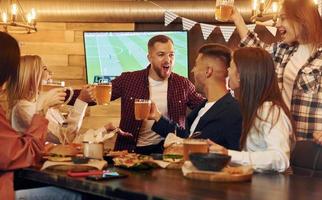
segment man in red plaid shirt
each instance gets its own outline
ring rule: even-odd
[[[112,81],[113,90],[111,99],[114,100],[121,97],[121,115],[120,128],[125,131],[129,132],[133,134],[133,138],[118,136],[115,147],[116,151],[124,149],[130,150],[134,150],[138,153],[144,154],[157,153],[162,153],[163,148],[163,138],[151,130],[153,123],[151,120],[135,120],[134,111],[134,99],[150,99],[156,103],[167,115],[171,119],[177,122],[184,128],[187,107],[192,109],[203,102],[204,98],[196,92],[193,84],[187,79],[172,72],[175,59],[174,47],[173,42],[170,38],[164,35],[158,35],[151,38],[148,43],[148,59],[150,64],[146,69],[138,71],[124,73],[120,76]]]
[[[133,137],[126,137],[118,135],[115,146],[115,150],[125,150],[134,151],[141,154],[162,153],[163,149],[163,144],[164,138],[151,130],[153,124],[153,120],[136,120],[134,114],[134,103],[135,99],[150,99],[158,105],[158,109],[170,119],[176,122],[184,128],[187,108],[193,109],[205,100],[203,97],[195,91],[194,85],[186,78],[172,72],[175,59],[174,47],[172,39],[164,35],[158,35],[151,38],[148,43],[148,59],[150,63],[146,69],[132,72],[127,72],[123,73],[118,77],[112,81],[112,93],[111,100],[121,98],[121,118],[119,126],[122,130],[133,134]]]

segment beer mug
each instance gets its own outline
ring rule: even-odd
[[[185,139],[183,143],[184,159],[185,161],[189,160],[189,154],[192,153],[208,153],[208,150],[209,146],[207,142],[207,140],[203,139]]]
[[[108,105],[110,103],[112,91],[112,84],[109,82],[99,82],[101,83],[95,84],[94,94],[97,105]]]
[[[47,92],[52,89],[57,88],[65,88],[65,89],[70,91],[69,94],[68,98],[66,99],[65,100],[65,104],[69,104],[67,103],[72,99],[74,92],[72,88],[70,87],[65,87],[65,81],[61,81],[53,80],[49,79],[51,80],[43,80],[42,82],[41,91],[43,92]]]
[[[151,106],[151,100],[147,99],[135,99],[134,105],[135,117],[136,120],[143,120],[148,118],[150,112]]]
[[[233,10],[234,0],[216,0],[216,6],[215,17],[217,21],[220,21],[225,22],[229,20]]]

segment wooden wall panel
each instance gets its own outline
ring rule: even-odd
[[[82,79],[85,77],[84,72],[85,71],[84,66],[50,66],[50,70],[54,71],[53,78],[56,79],[64,80],[65,79]]]
[[[63,54],[67,55],[70,54],[80,54],[80,55],[84,54],[84,50],[83,45],[82,43],[78,43],[58,42],[53,43],[55,42],[50,43],[44,42],[22,42],[21,44],[20,42],[21,48],[21,53],[24,54],[34,54],[41,55],[45,53],[50,55]]]
[[[76,55],[70,54],[72,55],[68,55],[68,65],[72,65],[70,66],[76,65],[85,66],[85,59],[84,55]]]
[[[41,55],[43,61],[46,66],[48,66],[48,68],[53,68],[50,66],[68,66],[68,55],[64,54],[50,55],[45,54]]]

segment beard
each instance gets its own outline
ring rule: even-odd
[[[152,66],[152,67],[154,71],[158,76],[159,78],[164,80],[168,78],[171,75],[172,71],[172,66],[169,66],[169,68],[157,67]]]

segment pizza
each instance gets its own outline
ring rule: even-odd
[[[135,168],[140,169],[151,168],[152,165],[153,167],[153,163],[148,161],[153,161],[153,159],[151,156],[143,155],[133,153],[129,153],[127,154],[121,155],[117,157],[113,158],[114,164],[114,166],[118,166],[128,168]]]

